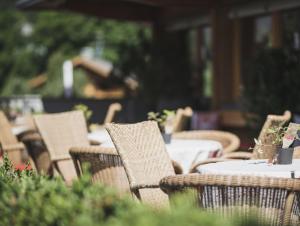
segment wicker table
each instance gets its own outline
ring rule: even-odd
[[[192,164],[196,162],[202,161],[210,157],[216,156],[221,149],[222,151],[222,146],[219,142],[210,140],[190,139],[172,139],[171,144],[166,144],[166,148],[169,154],[171,159],[174,160],[180,164],[183,170],[183,173],[188,173]],[[106,147],[112,147],[114,146],[112,142],[108,133],[104,130],[98,130],[89,134],[89,139],[92,139],[101,142],[101,146]]]
[[[270,177],[293,178],[300,178],[300,159],[294,159],[292,164],[286,165],[276,165],[268,164],[266,160],[250,160],[232,161],[228,161],[209,164],[200,166],[197,168],[199,173],[204,174],[230,175],[244,175],[255,176]]]

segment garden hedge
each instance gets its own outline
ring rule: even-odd
[[[86,175],[74,182],[71,187],[66,186],[64,182],[58,178],[53,179],[38,175],[30,170],[19,171],[13,169],[11,164],[5,156],[4,162],[0,168],[0,225],[27,226],[98,226],[102,225],[111,226],[245,226],[258,225],[254,222],[248,222],[246,223],[241,220],[229,221],[202,211],[195,207],[188,200],[190,196],[184,195],[178,197],[173,200],[171,210],[156,210],[142,204],[134,201],[128,196],[121,197],[111,189],[105,187],[99,184],[92,184],[89,176]]]

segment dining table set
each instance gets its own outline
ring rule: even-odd
[[[218,156],[222,151],[222,146],[220,142],[213,140],[189,139],[180,139],[172,138],[170,143],[165,144],[166,149],[171,159],[179,163],[182,168],[183,173],[188,173],[191,167],[195,163],[200,162],[209,158]],[[98,141],[102,147],[111,148],[115,147],[108,133],[105,129],[98,129],[88,134],[89,139]]]
[[[170,142],[164,142],[160,129],[155,121],[150,121],[128,124],[109,123],[104,126],[100,126],[88,132],[82,112],[73,111],[63,113],[39,115],[34,116],[36,130],[49,155],[49,160],[57,169],[59,173],[67,183],[72,183],[73,180],[82,175],[83,163],[90,163],[93,181],[120,188],[120,192],[130,192],[142,202],[158,207],[166,205],[173,193],[192,189],[198,194],[194,197],[202,208],[223,214],[233,214],[233,208],[249,214],[254,209],[262,217],[274,223],[270,225],[293,225],[300,222],[300,180],[300,159],[293,158],[289,164],[279,164],[275,161],[269,161],[276,158],[275,149],[269,149],[270,144],[263,144],[259,141],[265,142],[270,136],[265,128],[269,121],[284,122],[288,121],[285,116],[268,117],[252,153],[238,152],[239,142],[230,133],[218,131],[186,131],[174,133]],[[27,131],[34,130],[24,125],[12,127],[11,132],[16,136],[22,136]],[[175,171],[178,164],[181,171]]]

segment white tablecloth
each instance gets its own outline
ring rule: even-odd
[[[179,163],[183,169],[183,173],[188,173],[191,166],[194,162],[202,161],[215,154],[219,151],[222,150],[222,146],[219,142],[210,140],[202,140],[172,139],[171,144],[166,144],[166,148],[169,154],[171,159]],[[98,130],[89,134],[89,139],[97,140],[102,143],[101,146],[108,147],[112,147],[114,146],[111,140],[109,135],[106,130]]]
[[[209,164],[198,167],[198,171],[203,174],[211,174],[232,175],[239,175],[262,176],[277,177],[288,178],[292,178],[292,172],[294,172],[294,178],[300,178],[300,159],[294,159],[292,164],[286,165],[276,165],[268,164],[266,160],[250,160],[232,161],[228,161]]]

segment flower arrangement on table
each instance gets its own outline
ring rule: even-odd
[[[173,129],[175,118],[175,111],[165,109],[161,112],[150,112],[147,114],[148,118],[148,120],[152,120],[157,122],[161,132],[164,139],[165,143],[170,143],[171,137],[172,131],[173,133]]]
[[[290,123],[289,127],[275,126],[268,129],[268,134],[272,134],[274,137],[272,144],[277,146],[277,152],[273,161],[274,163],[283,164],[291,164],[293,156],[294,148],[300,145],[299,144],[300,137],[299,139],[300,132],[299,127],[300,125],[298,125],[294,123]]]

